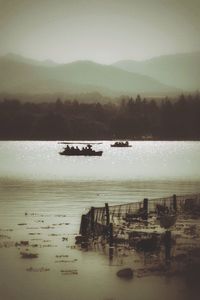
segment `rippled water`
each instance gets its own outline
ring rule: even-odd
[[[29,239],[30,230],[26,228],[37,226],[34,232],[39,232],[43,239],[51,238],[51,243],[56,244],[57,248],[41,249],[38,262],[25,262],[20,259],[16,249],[0,249],[1,264],[0,275],[2,279],[0,286],[0,299],[4,300],[45,299],[68,299],[72,300],[83,299],[118,299],[132,299],[133,292],[139,299],[155,299],[153,289],[158,283],[151,279],[139,281],[135,280],[133,284],[119,281],[115,276],[116,268],[109,266],[107,258],[96,253],[84,253],[66,248],[60,237],[50,238],[49,234],[73,235],[78,232],[81,213],[91,206],[102,206],[106,201],[110,204],[132,202],[146,197],[151,198],[166,196],[176,193],[180,194],[200,192],[200,142],[132,142],[132,148],[110,148],[110,141],[102,141],[102,144],[94,145],[95,150],[104,150],[103,157],[65,157],[58,154],[64,145],[55,142],[14,142],[0,142],[0,229],[4,230],[10,228],[14,230],[9,235],[12,240]],[[70,257],[78,258],[78,276],[71,277],[61,276],[60,271],[63,267],[54,263],[55,254],[68,253]],[[36,222],[40,219],[39,215],[43,216],[44,224],[49,225],[55,223],[70,222],[68,227],[59,226],[49,231],[42,230]],[[26,268],[32,266],[50,266],[51,271],[47,273],[26,273]],[[159,279],[159,285],[167,289],[161,279]],[[22,222],[28,223],[25,227],[16,225]],[[141,292],[143,283],[147,289]],[[32,216],[33,212],[37,216]]]

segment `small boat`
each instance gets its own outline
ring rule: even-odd
[[[62,152],[59,152],[60,155],[71,156],[102,156],[103,152],[104,151],[96,151],[92,149],[92,145],[90,144],[88,144],[87,147],[82,147],[84,148],[80,149],[77,147],[70,147],[67,145]]]
[[[129,143],[128,141],[124,142],[114,142],[116,143],[109,145],[112,147],[132,147]]]

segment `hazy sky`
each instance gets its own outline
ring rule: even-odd
[[[67,62],[75,60],[84,59],[92,60],[103,63],[110,63],[122,59],[143,59],[164,54],[195,51],[200,50],[200,0],[84,0],[0,0],[0,55],[12,52],[41,60],[46,59],[51,59],[58,62]]]

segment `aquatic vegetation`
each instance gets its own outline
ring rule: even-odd
[[[57,234],[53,233],[48,235],[49,236],[56,236],[54,237],[58,236],[61,236],[61,234]]]
[[[16,242],[15,245],[16,247],[21,246],[29,246],[29,241],[19,241],[21,242]]]
[[[69,255],[56,255],[56,258],[60,258],[69,257]]]
[[[42,233],[29,233],[29,235],[40,235]]]
[[[74,260],[58,260],[54,262],[56,263],[73,263],[77,261],[77,259],[72,259]]]
[[[20,252],[21,258],[25,259],[29,259],[38,258],[38,254],[36,253],[22,252]]]
[[[66,217],[66,215],[65,214],[61,215],[63,214],[57,214],[59,215],[55,215],[55,217]]]
[[[26,271],[31,272],[46,272],[51,271],[49,270],[51,269],[42,267],[40,268],[36,268],[30,267],[26,269]]]
[[[14,242],[12,241],[2,241],[4,242],[0,242],[0,248],[9,248],[14,247]]]
[[[6,235],[0,235],[0,239],[10,239],[10,237]]]
[[[43,226],[45,227],[41,227],[41,229],[54,229],[56,227],[48,226]]]
[[[45,245],[40,246],[44,248],[47,247],[47,248],[50,247],[48,248],[53,247],[58,247],[58,245],[45,244]]]
[[[62,275],[78,275],[78,271],[76,270],[62,270],[60,271]]]

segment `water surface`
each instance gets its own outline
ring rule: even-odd
[[[81,214],[91,206],[102,206],[106,201],[110,204],[125,203],[143,199],[144,197],[153,198],[178,194],[196,193],[200,191],[200,142],[134,142],[132,148],[111,148],[109,140],[99,145],[94,145],[94,149],[104,151],[103,157],[69,157],[61,156],[57,153],[64,147],[56,142],[16,142],[0,142],[0,235],[8,235],[12,241],[18,241],[22,239],[49,239],[51,244],[57,247],[38,249],[39,259],[32,261],[23,261],[20,257],[19,251],[14,247],[0,249],[1,266],[0,271],[1,280],[0,291],[3,300],[46,299],[50,300],[57,299],[84,300],[103,299],[133,299],[133,293],[137,299],[155,299],[155,287],[157,291],[157,299],[167,291],[173,291],[172,295],[176,300],[176,281],[166,283],[162,278],[151,278],[135,279],[130,282],[125,282],[118,279],[115,274],[118,268],[109,266],[109,262],[107,257],[96,252],[89,252],[85,253],[69,247],[73,244],[73,235],[78,233]],[[79,262],[63,265],[55,262],[55,256],[60,254],[69,255],[69,259],[77,258]],[[63,268],[75,268],[79,271],[77,276],[62,276],[60,272]],[[50,271],[46,273],[32,273],[25,270],[29,267],[49,267]],[[42,229],[42,227],[65,223],[70,225],[58,225],[51,229]],[[68,242],[61,241],[64,236],[70,237]],[[23,222],[28,225],[22,226],[17,225]],[[31,237],[30,233],[39,234]],[[7,228],[14,231],[6,232]]]

